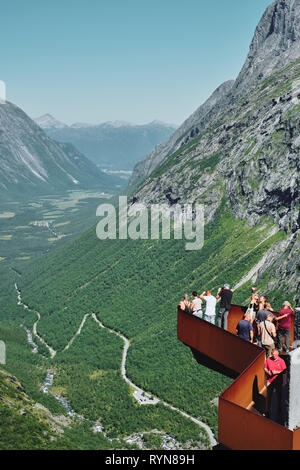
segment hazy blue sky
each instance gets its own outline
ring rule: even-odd
[[[246,57],[256,25],[271,0],[12,0],[8,1],[0,0],[1,22],[0,32],[1,44],[0,78],[7,83],[7,99],[22,107],[32,118],[48,112],[68,124],[78,121],[96,123],[111,120],[123,120],[143,123],[158,119],[179,124],[186,118],[224,81],[236,77]]]

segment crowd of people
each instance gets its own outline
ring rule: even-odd
[[[259,296],[255,287],[252,287],[251,300],[242,320],[239,321],[236,327],[236,332],[239,337],[265,348],[267,357],[271,357],[272,351],[276,348],[280,352],[285,351],[289,351],[292,320],[294,311],[289,301],[283,302],[283,305],[276,316],[266,294]],[[228,284],[224,284],[223,288],[219,288],[215,297],[209,289],[199,295],[195,290],[192,294],[192,299],[189,301],[189,297],[186,293],[179,305],[180,309],[199,317],[226,330],[228,325],[228,319],[233,293]],[[217,318],[216,317],[216,306],[218,301],[220,301],[220,306]],[[275,326],[274,321],[278,322],[278,330]],[[204,302],[206,305],[203,312]]]
[[[213,324],[216,324],[216,306],[218,301],[220,301],[220,307],[217,319],[218,326],[227,329],[227,320],[230,309],[233,293],[230,289],[230,285],[226,284],[221,288],[219,288],[215,297],[209,289],[198,295],[197,291],[192,292],[192,301],[189,300],[189,296],[185,294],[182,301],[179,302],[179,306],[181,310],[191,313]],[[205,301],[205,310],[203,313],[203,305]]]
[[[237,334],[242,338],[265,348],[267,357],[270,357],[272,352],[276,348],[280,352],[284,351],[288,352],[290,347],[290,342],[292,319],[294,311],[289,301],[284,301],[282,307],[276,316],[267,296],[263,295],[260,298],[256,291],[256,288],[252,288],[251,301],[243,319],[237,324]],[[278,329],[276,329],[274,322],[278,322]]]
[[[281,420],[285,412],[279,411],[283,391],[282,387],[283,379],[283,373],[286,369],[286,363],[279,355],[284,351],[288,352],[290,348],[291,329],[294,310],[288,300],[284,301],[282,307],[276,315],[266,295],[259,296],[257,292],[257,288],[253,287],[251,293],[251,297],[250,302],[242,318],[236,325],[236,334],[242,339],[250,342],[264,348],[266,352],[265,373],[268,386],[268,393],[266,413],[273,420],[279,422],[279,414]],[[228,319],[233,293],[230,289],[229,284],[224,284],[223,288],[219,288],[215,297],[209,289],[199,295],[196,291],[193,292],[191,301],[186,293],[183,299],[179,304],[180,309],[227,330],[228,324]],[[216,315],[216,307],[218,300],[220,304],[218,315]],[[281,375],[281,380],[277,379]]]

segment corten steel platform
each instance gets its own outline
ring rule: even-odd
[[[197,361],[201,364],[236,379],[219,397],[219,410],[218,441],[227,448],[235,450],[300,450],[300,428],[294,431],[274,422],[262,415],[266,403],[267,389],[264,369],[265,361],[265,350],[236,336],[236,325],[243,316],[244,308],[232,304],[228,319],[228,332],[191,314],[178,310],[178,339],[190,347]]]

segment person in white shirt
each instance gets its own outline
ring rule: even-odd
[[[193,314],[201,318],[202,316],[202,300],[198,297],[198,293],[195,291],[191,294],[193,295],[193,299],[190,307],[192,310]]]
[[[206,304],[206,308],[204,316],[204,320],[205,320],[213,324],[215,324],[216,310],[216,305],[217,301],[216,297],[213,296],[210,290],[206,290],[200,295],[200,299],[201,299],[205,300]]]

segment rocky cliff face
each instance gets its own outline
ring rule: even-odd
[[[300,53],[300,0],[277,0],[268,7],[256,29],[246,61],[235,83],[234,92],[241,92],[247,88],[250,84],[268,77],[270,74],[283,67],[293,60],[299,57]]]
[[[223,114],[219,114],[205,130],[163,161],[139,187],[136,196],[148,203],[156,201],[164,202],[167,193],[186,201],[205,200],[208,193],[210,203],[212,192],[218,191],[229,199],[236,215],[240,218],[248,218],[253,225],[264,214],[269,213],[278,223],[280,228],[286,227],[294,231],[299,227],[299,215],[298,211],[300,182],[299,165],[300,133],[300,59],[296,61],[261,83],[259,87],[254,85],[244,97],[233,104]],[[210,206],[210,220],[214,212]]]
[[[98,170],[95,165],[76,150],[72,145],[58,143],[49,138],[21,109],[10,103],[0,103],[0,196],[1,200],[51,193],[62,190],[97,187],[101,188],[108,187],[110,178]]]
[[[205,205],[206,222],[211,221],[222,201],[226,200],[226,205],[237,218],[246,220],[250,226],[261,224],[264,219],[272,219],[275,232],[282,229],[286,234],[285,240],[273,247],[259,269],[258,280],[267,272],[271,273],[268,289],[286,289],[291,292],[300,292],[300,240],[299,235],[300,221],[300,59],[292,60],[300,54],[299,42],[300,26],[298,21],[300,9],[300,0],[277,0],[266,11],[256,31],[246,63],[236,82],[209,111],[199,125],[199,133],[181,141],[177,148],[173,146],[172,150],[140,185],[134,193],[135,198],[148,204],[155,202],[165,203],[176,199],[180,202],[199,202]],[[266,77],[260,77],[262,69]]]
[[[62,122],[57,120],[53,116],[48,113],[47,113],[33,120],[43,129],[60,129],[67,128],[68,126]]]
[[[158,145],[141,161],[135,166],[131,181],[132,185],[136,184],[147,176],[171,153],[178,149],[192,138],[198,135],[208,119],[209,114],[211,110],[217,110],[217,105],[222,102],[223,98],[227,96],[235,81],[227,81],[218,87],[205,103],[198,108],[172,135],[169,140]]]

